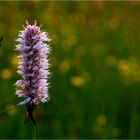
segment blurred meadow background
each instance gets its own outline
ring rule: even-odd
[[[74,138],[78,139],[83,138],[140,138],[140,57],[140,2],[124,1],[126,2],[88,1],[40,1],[0,1],[0,36],[4,36],[0,49],[0,138],[33,138],[34,132],[34,128],[32,123],[25,125],[24,122],[26,107],[18,107],[16,104],[23,99],[15,97],[15,88],[14,84],[16,80],[22,78],[16,74],[18,61],[17,57],[18,53],[14,49],[16,44],[15,40],[19,31],[23,29],[22,25],[25,24],[26,19],[32,24],[37,20],[38,25],[42,24],[42,29],[48,32],[52,41],[50,42],[52,50],[49,57],[51,65],[51,76],[49,80],[50,84],[49,92],[51,99],[49,103],[39,105],[36,115],[38,124],[37,129],[37,138]]]

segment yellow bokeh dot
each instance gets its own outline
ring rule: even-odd
[[[13,55],[11,59],[11,64],[16,67],[17,67],[18,63],[18,59],[16,55]]]
[[[63,73],[67,72],[69,70],[70,66],[70,61],[66,60],[64,61],[61,63],[60,63],[59,67],[59,71]]]
[[[115,57],[113,56],[108,56],[106,59],[107,64],[112,66],[115,65],[116,65],[117,61]]]
[[[112,131],[112,135],[115,137],[119,137],[121,134],[121,129],[119,128],[113,128]]]
[[[130,76],[132,69],[127,61],[123,60],[120,60],[118,64],[118,67],[122,74],[127,77]]]
[[[131,57],[127,59],[123,59],[118,61],[118,65],[117,66],[119,70],[121,75],[122,75],[124,80],[125,80],[126,83],[130,83],[134,81],[140,81],[140,65],[137,59],[138,58],[132,57]]]
[[[105,125],[107,121],[105,116],[103,115],[99,115],[96,120],[96,122],[100,125]]]
[[[76,76],[72,76],[74,77],[71,77],[70,82],[72,85],[79,87],[84,85],[86,81],[85,82],[84,78]]]
[[[17,113],[17,109],[16,106],[12,105],[10,105],[7,110],[9,111],[7,113],[10,115],[15,115]]]
[[[1,77],[4,79],[10,79],[12,76],[12,71],[9,69],[3,69],[1,72]]]

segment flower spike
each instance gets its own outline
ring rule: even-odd
[[[44,103],[48,101],[48,84],[47,80],[49,73],[48,66],[49,68],[48,58],[47,58],[50,51],[49,45],[45,43],[49,41],[48,35],[40,30],[40,27],[37,26],[36,23],[33,25],[29,25],[27,21],[26,24],[27,24],[24,28],[24,30],[19,32],[18,39],[16,40],[18,43],[16,46],[16,51],[17,49],[20,53],[19,57],[18,55],[19,60],[19,64],[17,73],[22,76],[22,80],[18,80],[16,83],[16,86],[20,88],[16,91],[16,95],[19,97],[23,97],[25,99],[17,105],[36,105],[41,102]]]

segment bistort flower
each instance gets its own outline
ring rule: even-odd
[[[16,41],[20,44],[16,45],[16,51],[17,49],[20,53],[19,57],[18,55],[19,60],[19,64],[17,73],[21,75],[22,77],[22,79],[17,81],[15,85],[19,88],[16,91],[16,95],[19,97],[23,97],[24,99],[25,100],[21,102],[17,105],[22,105],[33,104],[35,105],[41,102],[45,103],[46,102],[48,101],[48,84],[47,80],[49,73],[48,69],[49,67],[48,59],[48,55],[50,51],[49,45],[44,42],[48,42],[50,40],[47,35],[46,32],[43,32],[39,29],[41,28],[37,26],[36,23],[33,25],[29,25],[28,22],[25,28],[24,26],[24,30],[19,32],[18,38],[19,37]]]

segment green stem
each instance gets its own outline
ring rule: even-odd
[[[34,134],[33,139],[36,140],[37,138],[37,127],[38,126],[34,125]]]

